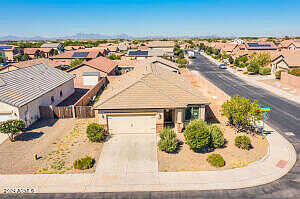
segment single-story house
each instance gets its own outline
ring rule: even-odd
[[[73,68],[68,71],[71,74],[75,76],[74,82],[75,86],[75,88],[90,89],[96,85],[100,79],[104,78],[107,76],[113,76],[118,74],[118,64],[115,62],[111,60],[104,57],[99,57],[86,62],[85,62],[78,66]]]
[[[164,51],[165,54],[169,56],[173,56],[173,52],[175,43],[174,41],[150,41],[150,43],[149,41],[147,45],[151,51],[151,49],[154,50],[152,49],[160,50]]]
[[[85,46],[66,46],[64,49],[67,51],[77,50],[81,49],[85,49]]]
[[[31,58],[36,58],[40,56],[41,56],[42,52],[41,53],[40,49],[36,48],[24,48],[24,54],[30,55],[28,56]]]
[[[54,61],[44,58],[38,58],[40,59],[35,59],[31,60],[23,61],[15,63],[13,63],[9,64],[3,71],[0,72],[6,72],[31,66],[43,63],[43,64],[47,64],[45,65],[55,68],[60,69],[60,68],[62,64],[58,62]]]
[[[293,68],[299,68],[300,66],[300,51],[294,50],[289,50],[281,52],[280,53],[279,51],[277,55],[273,55],[272,58],[272,73],[274,73],[279,70],[286,70],[286,71]]]
[[[82,49],[74,51],[67,51],[63,53],[50,57],[49,58],[49,59],[62,62],[66,62],[65,63],[67,66],[72,60],[79,59],[83,59],[86,61],[88,61],[96,58],[100,56],[102,56],[101,51],[102,50],[96,49],[90,48],[92,49],[86,48],[86,49]]]
[[[57,51],[60,53],[64,52],[64,45],[60,43],[46,43],[44,44],[43,45],[42,43],[41,48],[46,48],[59,50]]]
[[[40,118],[40,106],[48,106],[50,105],[55,106],[74,93],[74,84],[73,80],[74,76],[65,72],[46,65],[45,63],[39,64],[0,74],[0,121],[5,121],[11,119],[19,119],[25,121],[27,127]]]
[[[272,42],[246,42],[245,45],[247,51],[252,51],[263,52],[267,52],[274,51],[278,50],[278,47]]]
[[[116,81],[112,81],[104,91],[101,96],[99,101],[94,106],[96,116],[100,124],[104,125],[111,134],[134,133],[154,133],[158,132],[164,127],[175,127],[176,131],[181,132],[185,123],[193,119],[205,119],[205,110],[209,102],[205,97],[182,76],[169,70],[156,65],[149,64],[145,64],[144,67],[139,67],[121,76]]]
[[[290,45],[294,42],[296,41],[291,39],[289,40],[285,40],[281,41],[278,47],[281,49],[288,49]]]
[[[173,57],[175,55],[172,53],[167,53],[163,50],[159,49],[150,49],[150,48],[147,50],[129,50],[125,56],[129,58],[130,59],[134,59],[141,60],[146,59],[150,57],[161,57],[165,56],[169,57]]]
[[[291,43],[288,47],[289,50],[300,50],[300,41],[295,41]]]

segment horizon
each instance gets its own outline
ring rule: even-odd
[[[89,34],[101,34],[110,36],[124,34],[134,37],[181,37],[185,36],[194,37],[214,36],[221,37],[273,37],[296,36],[300,35],[300,26],[294,25],[299,23],[300,19],[300,15],[298,11],[300,7],[300,1],[293,1],[265,0],[267,1],[248,0],[241,2],[234,0],[224,1],[220,0],[204,1],[196,1],[194,0],[187,2],[177,0],[151,1],[152,2],[131,0],[125,2],[121,1],[109,1],[105,0],[100,2],[93,0],[86,0],[83,6],[79,0],[70,1],[46,0],[42,2],[35,0],[31,0],[24,2],[19,2],[16,0],[2,0],[2,5],[3,9],[2,14],[10,17],[0,19],[0,26],[5,28],[0,32],[0,37],[10,36],[25,37],[43,37],[48,38],[70,36],[78,33]],[[12,9],[18,15],[11,15]]]

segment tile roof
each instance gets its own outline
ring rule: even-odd
[[[40,50],[39,48],[24,48],[24,54],[32,55],[36,53],[37,51],[41,51]]]
[[[48,66],[56,68],[57,67],[61,66],[62,64],[58,62],[44,58],[40,58],[38,59],[34,59],[26,61],[16,62],[18,63],[11,63],[10,66],[14,66],[18,68],[23,68],[38,64],[44,63],[45,64]]]
[[[271,55],[272,61],[274,61],[278,59],[278,58],[282,56],[284,61],[291,67],[300,67],[300,51],[298,50],[285,50],[287,51],[282,51],[275,53]]]
[[[100,99],[94,106],[95,109],[127,109],[150,108],[172,108],[181,107],[183,108],[190,104],[209,104],[209,101],[201,94],[199,90],[194,87],[182,76],[170,71],[170,70],[162,68],[153,64],[145,64],[144,67],[139,67],[134,70],[127,73],[114,80],[103,93],[100,97]]]
[[[72,50],[85,49],[85,46],[67,46],[63,48],[66,50]]]
[[[122,59],[120,60],[112,60],[119,66],[133,66],[140,62],[140,61],[135,59],[131,60],[127,59]]]
[[[73,79],[74,76],[66,72],[48,66],[42,63],[28,67],[0,74],[0,77],[2,84],[0,87],[0,101],[17,107],[20,107],[36,99],[52,90],[61,85]]]
[[[50,57],[50,58],[57,59],[74,59],[75,57],[73,57],[74,53],[76,54],[77,53],[82,53],[82,57],[78,56],[76,56],[76,58],[88,58],[93,59],[99,56],[99,53],[101,53],[99,49],[78,49],[80,50],[68,51],[67,51],[63,53]],[[85,53],[87,54],[84,54]]]
[[[291,44],[295,41],[293,40],[285,40],[281,42],[279,46],[283,48],[288,48],[290,44]]]
[[[226,43],[222,48],[222,50],[228,52],[232,52],[238,45],[239,44],[234,44]]]
[[[52,49],[53,51],[53,48],[39,48],[39,50],[45,53],[50,53]]]
[[[174,41],[151,41],[149,42],[148,42],[147,46],[152,47],[174,47],[175,43]]]
[[[295,41],[291,44],[293,44],[298,48],[300,48],[300,41]]]
[[[152,58],[148,58],[144,60],[139,60],[141,61],[137,62],[137,66],[139,65],[143,65],[152,63],[153,64],[157,63],[161,63],[175,69],[179,70],[178,64],[169,60],[159,57],[150,57]]]
[[[101,57],[96,58],[89,61],[82,63],[85,65],[87,65],[97,69],[106,73],[109,73],[115,69],[118,65],[117,63],[107,58],[101,56]]]
[[[249,50],[277,50],[277,48],[273,42],[246,42],[245,45],[246,49]]]

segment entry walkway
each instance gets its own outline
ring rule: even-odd
[[[266,129],[268,133],[266,137],[269,143],[269,147],[268,154],[260,161],[253,163],[246,167],[234,169],[218,171],[192,172],[157,172],[156,149],[156,135],[150,135],[132,136],[124,135],[115,137],[105,144],[101,158],[95,174],[78,174],[46,175],[0,175],[0,188],[1,192],[8,188],[32,188],[37,192],[43,193],[72,192],[103,192],[126,191],[162,191],[185,190],[201,190],[224,189],[237,189],[265,184],[276,180],[286,174],[293,166],[296,160],[296,153],[292,145],[278,133],[267,127]]]

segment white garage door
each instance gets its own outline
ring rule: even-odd
[[[108,116],[108,124],[109,132],[112,134],[151,134],[156,133],[156,119],[154,115],[134,115],[128,116],[129,115],[120,116],[116,116]]]
[[[12,119],[12,115],[10,114],[1,114],[0,112],[0,122],[6,121]]]

